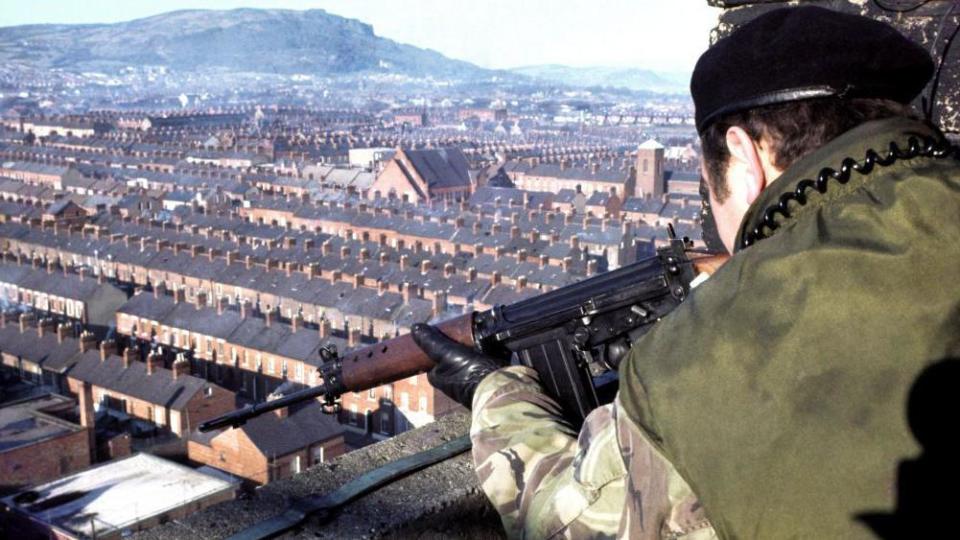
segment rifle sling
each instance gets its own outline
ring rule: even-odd
[[[472,447],[469,435],[463,435],[439,446],[405,457],[393,461],[363,474],[337,489],[324,495],[314,495],[293,500],[287,509],[278,515],[253,525],[246,529],[229,537],[229,540],[257,540],[273,538],[300,525],[312,516],[321,524],[330,520],[339,508],[366,494],[406,475],[463,453]]]

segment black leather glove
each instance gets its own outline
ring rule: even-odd
[[[482,379],[501,366],[496,360],[450,339],[434,327],[426,324],[419,323],[412,326],[411,335],[414,341],[436,365],[427,374],[430,383],[445,394],[470,409],[475,391]]]

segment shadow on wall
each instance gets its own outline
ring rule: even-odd
[[[919,457],[900,461],[897,472],[896,507],[892,513],[874,512],[859,514],[856,519],[866,524],[882,539],[948,537],[948,530],[956,536],[956,527],[951,518],[956,509],[956,490],[960,484],[960,444],[955,434],[957,412],[960,408],[957,390],[960,386],[960,359],[953,358],[943,360],[926,368],[916,380],[910,392],[907,405],[907,418],[913,435],[923,449]]]

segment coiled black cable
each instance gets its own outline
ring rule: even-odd
[[[791,214],[789,205],[792,200],[802,207],[807,203],[807,190],[815,189],[822,194],[827,191],[829,181],[834,180],[842,184],[847,184],[853,171],[863,174],[869,174],[878,165],[885,168],[899,160],[907,160],[919,157],[928,157],[940,159],[953,156],[960,159],[960,149],[953,147],[946,138],[923,137],[922,145],[917,137],[911,136],[908,140],[908,148],[902,151],[896,142],[891,142],[887,153],[882,156],[871,148],[866,151],[864,161],[860,163],[849,157],[842,161],[839,170],[828,167],[822,168],[815,180],[805,179],[798,182],[794,190],[781,195],[776,203],[766,208],[762,214],[762,222],[752,230],[745,233],[741,241],[741,248],[745,248],[769,236],[763,232],[764,226],[772,232],[781,225],[775,220],[778,213],[788,219]]]

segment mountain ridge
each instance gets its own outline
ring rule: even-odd
[[[449,58],[436,51],[415,47],[377,36],[369,24],[331,14],[321,9],[302,10],[238,8],[230,10],[179,10],[118,23],[24,25],[0,27],[0,62],[22,62],[41,68],[58,68],[73,71],[115,71],[130,65],[161,65],[186,71],[215,67],[244,71],[288,74],[341,75],[371,71],[400,73],[413,76],[437,76],[459,78],[487,78],[499,72]]]

